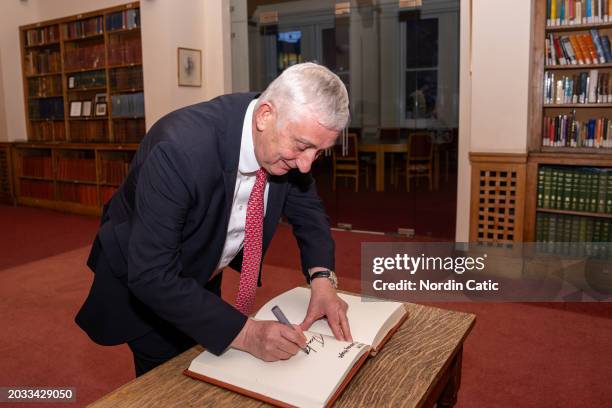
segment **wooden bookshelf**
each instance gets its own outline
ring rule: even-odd
[[[594,90],[601,94],[612,94],[612,63],[612,59],[606,57],[603,35],[612,40],[612,9],[609,21],[599,21],[587,23],[578,21],[555,26],[547,26],[548,13],[546,0],[535,0],[534,5],[534,23],[532,29],[532,55],[530,71],[528,130],[528,151],[525,193],[523,239],[527,242],[533,242],[542,237],[538,233],[536,218],[549,217],[571,218],[591,223],[608,223],[612,221],[612,213],[593,211],[579,211],[538,205],[538,179],[540,171],[548,167],[561,169],[567,173],[579,172],[586,168],[595,172],[612,168],[612,147],[591,147],[587,141],[583,143],[569,132],[564,144],[559,132],[553,132],[555,144],[544,145],[545,136],[550,141],[550,127],[546,128],[558,116],[557,123],[563,123],[561,119],[564,114],[570,127],[572,118],[586,124],[588,120],[603,119],[612,122],[612,97],[603,96],[597,103],[579,103],[575,100],[566,100],[560,105],[556,99],[550,100],[551,89],[546,87],[553,75],[556,82],[566,77],[569,84],[568,90],[572,93],[582,90],[579,76],[582,71],[590,75],[591,70],[598,70],[598,85]],[[574,41],[579,41],[579,36],[588,35],[592,42],[596,41],[589,30],[597,30],[605,62],[560,65],[558,61],[552,62],[549,44],[552,36],[553,42],[562,37],[566,37],[573,49],[572,36]],[[612,136],[601,132],[600,126],[600,141]],[[572,189],[559,183],[559,188]],[[578,48],[583,43],[578,42]]]
[[[137,144],[123,144],[29,143],[13,143],[12,149],[15,174],[16,201],[20,204],[44,207],[64,211],[90,215],[99,215],[102,206],[116,190],[127,175],[129,165],[138,146]]]
[[[12,163],[11,144],[9,143],[0,142],[0,202],[11,204],[14,204],[14,197]]]
[[[139,2],[132,2],[127,4],[28,25],[20,26],[23,83],[28,142],[76,142],[111,143],[128,140],[132,143],[138,143],[145,134],[144,101],[144,90],[142,76],[142,58]],[[126,95],[139,95],[130,99],[130,113],[121,108],[121,116],[140,116],[142,121],[140,125],[121,128],[122,134],[116,138],[113,115]],[[72,102],[91,103],[90,109],[82,109],[78,118],[70,117],[71,107],[78,107]],[[106,103],[106,115],[96,115],[96,103]],[[74,122],[88,122],[92,125],[75,126]],[[105,126],[100,126],[96,122],[106,122]],[[112,83],[120,83],[121,87],[115,87]]]
[[[28,142],[14,143],[7,157],[12,161],[10,179],[15,181],[10,186],[17,203],[83,214],[100,214],[101,207],[123,182],[135,151],[145,133],[144,93],[139,1],[127,4],[28,25],[20,27],[23,84]],[[0,199],[6,186],[4,176],[0,182]],[[106,104],[96,110],[97,103]],[[4,164],[0,150],[0,165]]]

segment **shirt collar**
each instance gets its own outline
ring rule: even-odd
[[[255,154],[253,139],[252,122],[254,107],[258,99],[254,99],[249,104],[244,119],[242,131],[239,165],[239,171],[243,174],[252,173],[257,171],[261,167],[257,161]]]

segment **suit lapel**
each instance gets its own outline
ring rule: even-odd
[[[225,193],[225,226],[227,230],[236,182],[240,153],[242,129],[247,108],[249,104],[257,95],[256,93],[243,94],[234,106],[230,106],[228,117],[229,121],[226,133],[220,141],[220,154],[222,158],[223,170],[223,177]]]

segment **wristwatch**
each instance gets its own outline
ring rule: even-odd
[[[320,278],[324,278],[328,279],[334,288],[337,289],[338,285],[338,281],[335,272],[332,271],[328,269],[325,270],[317,271],[310,276],[309,283],[311,283],[313,279]]]

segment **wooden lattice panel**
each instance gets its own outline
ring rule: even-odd
[[[479,161],[490,157],[477,157],[481,160],[476,161],[472,155],[472,191],[470,237],[470,242],[491,243],[505,243],[522,242],[523,232],[524,199],[525,183],[525,163],[515,163],[515,156],[510,156],[512,161],[508,162],[500,162],[505,156],[493,156],[494,161]]]

